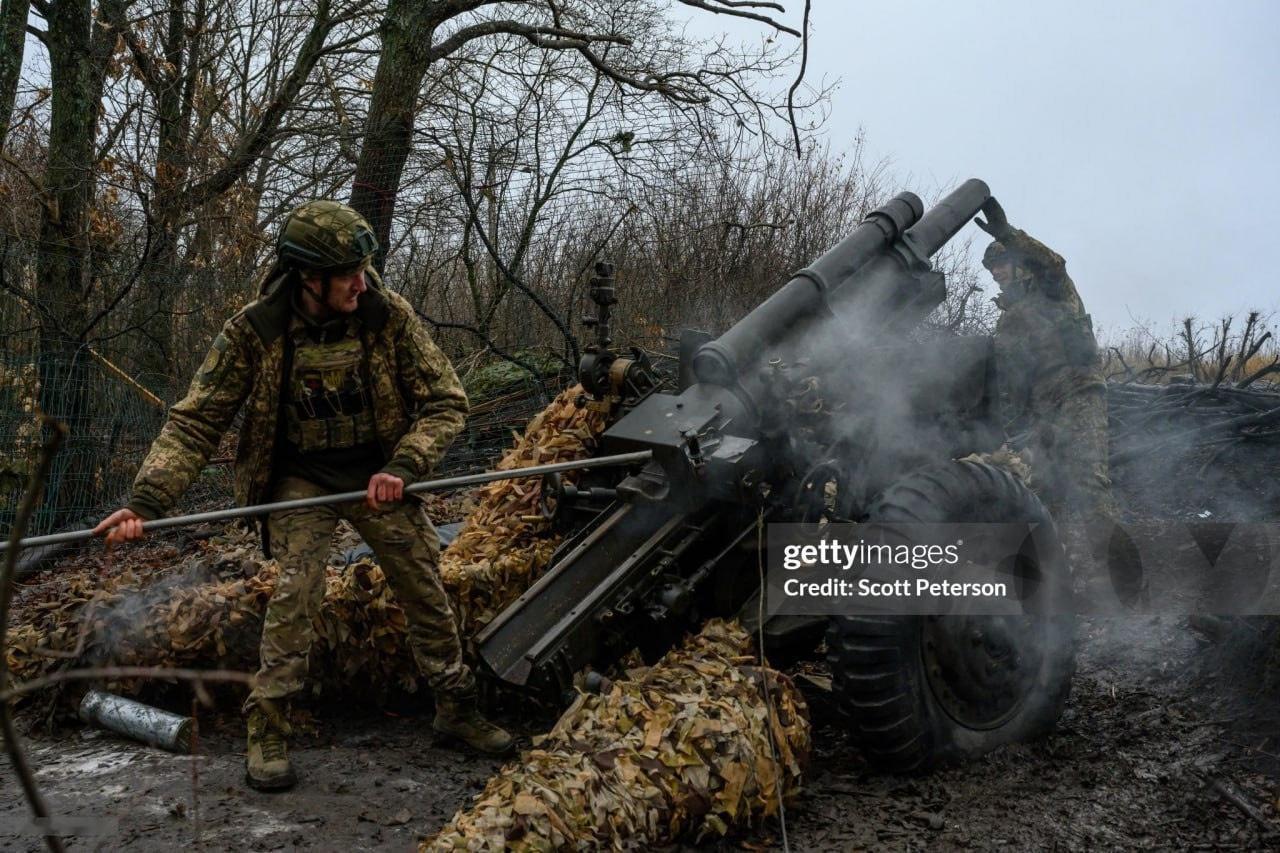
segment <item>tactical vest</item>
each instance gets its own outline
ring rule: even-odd
[[[304,334],[295,342],[286,408],[285,438],[301,454],[347,449],[377,442],[377,436],[363,347],[359,337],[349,332],[334,340],[315,341]]]

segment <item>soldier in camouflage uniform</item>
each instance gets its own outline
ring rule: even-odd
[[[988,220],[977,219],[977,224],[997,239],[984,252],[983,263],[1000,287],[995,344],[1001,406],[1007,435],[1026,434],[1025,448],[1030,451],[1031,485],[1060,526],[1068,558],[1075,569],[1077,590],[1095,596],[1110,580],[1110,589],[1126,604],[1136,603],[1143,590],[1141,564],[1128,549],[1115,550],[1127,540],[1116,538],[1118,513],[1111,491],[1105,382],[1092,325],[1061,256],[1022,231],[1010,226],[1000,205],[993,198],[984,209]]]
[[[1035,489],[1056,519],[1084,522],[1115,518],[1115,508],[1110,488],[1105,384],[1092,323],[1066,270],[1065,259],[1022,231],[1011,227],[998,203],[992,200],[985,209],[987,220],[976,222],[996,239],[986,250],[982,261],[1002,290],[996,301],[1001,313],[996,326],[995,342],[1001,404],[1007,434],[1027,433]]]
[[[296,782],[286,751],[287,702],[304,688],[316,614],[323,600],[326,561],[335,525],[345,517],[375,552],[406,618],[414,657],[436,697],[435,731],[494,754],[510,751],[512,736],[478,715],[474,675],[464,662],[455,620],[437,571],[438,539],[418,500],[402,501],[405,486],[428,475],[464,422],[468,402],[451,364],[430,338],[409,303],[385,288],[370,263],[378,244],[366,221],[355,210],[334,201],[313,201],[293,211],[279,236],[277,263],[263,281],[259,298],[226,322],[183,400],[175,405],[136,477],[130,502],[97,525],[111,543],[141,537],[143,520],[156,519],[172,507],[198,474],[239,411],[243,411],[235,469],[236,498],[245,505],[365,489],[365,504],[338,504],[272,513],[263,529],[263,548],[280,562],[279,582],[265,614],[259,671],[245,707],[248,714],[247,782],[260,789],[284,789]]]

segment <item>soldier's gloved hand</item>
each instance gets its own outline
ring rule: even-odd
[[[975,218],[974,223],[997,240],[1001,240],[1010,234],[1013,230],[1002,207],[994,197],[987,200],[981,209],[986,216],[985,222],[982,218]]]
[[[145,535],[143,524],[144,519],[128,508],[122,508],[103,519],[93,530],[93,535],[100,535],[106,532],[105,544],[109,547],[125,542],[141,540]]]
[[[404,481],[400,478],[388,473],[380,472],[373,475],[370,480],[367,488],[366,505],[376,511],[380,509],[380,502],[393,502],[401,500],[404,494]]]

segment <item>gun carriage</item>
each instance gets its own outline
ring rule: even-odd
[[[1005,470],[959,458],[1000,446],[992,346],[988,338],[917,334],[922,322],[945,298],[946,282],[929,260],[993,197],[982,180],[967,181],[927,211],[912,192],[897,195],[718,338],[691,332],[682,334],[678,378],[664,384],[640,351],[616,352],[612,342],[613,269],[600,263],[592,287],[595,339],[579,364],[585,404],[606,407],[617,416],[601,439],[600,453],[651,450],[653,458],[639,471],[589,471],[573,486],[552,475],[543,480],[543,510],[568,532],[546,573],[478,635],[479,654],[490,676],[506,685],[555,697],[570,690],[585,667],[603,668],[633,648],[655,657],[706,617],[737,614],[761,633],[773,656],[812,654],[824,641],[835,697],[873,761],[892,770],[917,769],[1041,733],[1059,717],[1074,668],[1070,623],[1038,614],[1049,597],[1069,594],[1065,561],[1045,509],[1027,487]],[[1039,533],[1024,571],[1038,579],[1041,595],[1022,617],[770,617],[760,624],[762,526],[767,522],[817,521],[1032,522]]]

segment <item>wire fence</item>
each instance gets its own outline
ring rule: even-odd
[[[734,171],[714,156],[701,161],[652,158],[647,166],[607,156],[578,164],[568,184],[549,181],[556,161],[510,168],[513,178],[496,186],[462,184],[424,200],[409,194],[395,220],[383,279],[420,313],[466,385],[474,412],[443,463],[448,472],[476,470],[495,461],[517,430],[575,375],[573,351],[581,348],[593,261],[606,258],[616,261],[619,301],[614,314],[616,344],[666,352],[684,326],[720,332],[848,230],[879,198],[879,188],[864,172],[822,159]],[[256,295],[282,215],[271,207],[232,221],[220,210],[198,212],[166,239],[176,244],[157,254],[155,227],[144,211],[115,202],[102,210],[114,223],[89,236],[78,278],[59,266],[66,248],[12,219],[0,218],[0,533],[6,534],[21,483],[39,445],[38,413],[46,411],[71,429],[30,532],[40,535],[93,521],[126,500],[132,479],[172,404],[181,397],[223,322]],[[183,509],[230,502],[230,449],[223,448],[194,485]]]
[[[879,200],[879,189],[856,169],[844,169],[820,158],[744,178],[715,162],[677,176],[620,177],[609,159],[597,164],[614,188],[603,201],[589,189],[565,190],[530,218],[526,204],[511,202],[515,217],[496,211],[489,221],[495,235],[524,234],[513,243],[468,244],[465,190],[454,194],[455,218],[409,206],[397,229],[399,253],[389,256],[383,278],[415,307],[459,372],[472,403],[472,415],[442,464],[446,472],[472,471],[494,463],[517,431],[561,388],[575,381],[574,350],[585,344],[581,318],[594,311],[587,297],[593,262],[606,257],[616,262],[619,303],[613,312],[616,344],[668,355],[684,326],[720,332],[841,237]],[[30,532],[41,534],[86,524],[126,501],[133,477],[172,404],[181,397],[223,321],[252,298],[271,253],[215,264],[219,244],[243,238],[218,232],[226,223],[216,217],[206,228],[198,218],[161,275],[148,266],[150,237],[143,227],[94,245],[86,281],[71,300],[55,301],[37,283],[59,249],[24,234],[0,232],[0,533],[6,534],[21,482],[39,445],[38,412],[48,412],[71,429]],[[214,456],[179,508],[194,509],[229,503],[231,447],[224,447]],[[414,235],[434,235],[432,245],[414,244]]]
[[[164,421],[170,399],[161,399],[86,346],[71,360],[32,354],[20,335],[0,336],[0,449],[0,535],[7,536],[15,510],[41,444],[40,412],[44,410],[75,413],[64,417],[70,436],[54,463],[44,497],[28,529],[32,536],[96,522],[104,513],[127,502],[133,478]],[[553,371],[542,377],[510,371],[507,380],[489,378],[472,402],[472,414],[464,430],[451,447],[439,469],[441,473],[462,473],[483,469],[496,461],[510,444],[513,430],[519,430],[554,395],[568,378]],[[179,509],[187,512],[230,504],[233,500],[231,471],[236,438],[233,430],[184,497]]]

